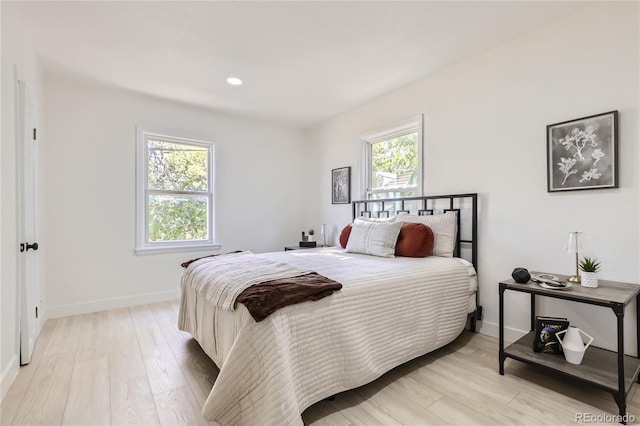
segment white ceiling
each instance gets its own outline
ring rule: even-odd
[[[373,2],[340,1],[336,2],[187,2],[183,1],[143,2],[2,2],[3,13],[17,14],[45,69],[68,72],[139,92],[222,111],[276,120],[299,126],[307,126],[345,111],[396,88],[566,16],[587,5],[583,2],[401,2],[395,1]],[[241,77],[245,84],[239,87],[229,86],[224,80],[229,76]]]

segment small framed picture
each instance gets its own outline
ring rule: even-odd
[[[351,200],[350,199],[350,171],[351,167],[341,167],[343,168],[332,169],[332,204],[349,204]]]
[[[557,333],[567,329],[569,326],[569,321],[565,318],[548,317],[536,316],[533,348],[534,352],[561,354],[563,351],[557,336],[556,335]]]
[[[554,124],[547,126],[547,168],[548,192],[591,189],[618,188],[618,136],[617,132],[618,122],[618,111],[609,112]]]

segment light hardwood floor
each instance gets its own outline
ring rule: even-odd
[[[177,331],[178,301],[56,319],[47,321],[37,342],[32,363],[23,367],[0,406],[1,425],[39,424],[46,425],[128,425],[199,425],[208,423],[201,416],[201,409],[219,370],[188,334]],[[617,408],[610,394],[511,360],[507,361],[504,377],[498,374],[497,340],[483,335],[465,332],[455,341],[446,347],[396,368],[372,383],[313,405],[303,413],[304,423],[311,425],[456,425],[575,424],[578,413],[594,415],[617,414]],[[640,394],[635,384],[628,401],[629,413],[640,419]]]

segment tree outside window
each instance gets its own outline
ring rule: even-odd
[[[366,147],[365,194],[366,198],[374,199],[404,197],[422,195],[422,116],[418,116],[397,124],[368,134],[363,137]]]
[[[208,150],[204,147],[185,144],[171,143],[149,139],[147,144],[148,160],[148,233],[150,242],[171,241],[206,240],[208,235]]]

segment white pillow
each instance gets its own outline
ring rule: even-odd
[[[395,222],[395,216],[393,216],[389,218],[370,218],[365,216],[361,216],[356,218],[355,221],[372,222],[384,223],[388,223]]]
[[[396,222],[415,222],[424,224],[431,228],[434,234],[434,241],[433,256],[453,257],[456,243],[457,221],[457,212],[450,211],[443,214],[433,215],[424,215],[400,214],[396,216]]]
[[[403,223],[399,222],[370,222],[359,220],[355,220],[346,247],[346,252],[360,253],[365,254],[383,257],[395,257],[395,248],[399,233]]]

